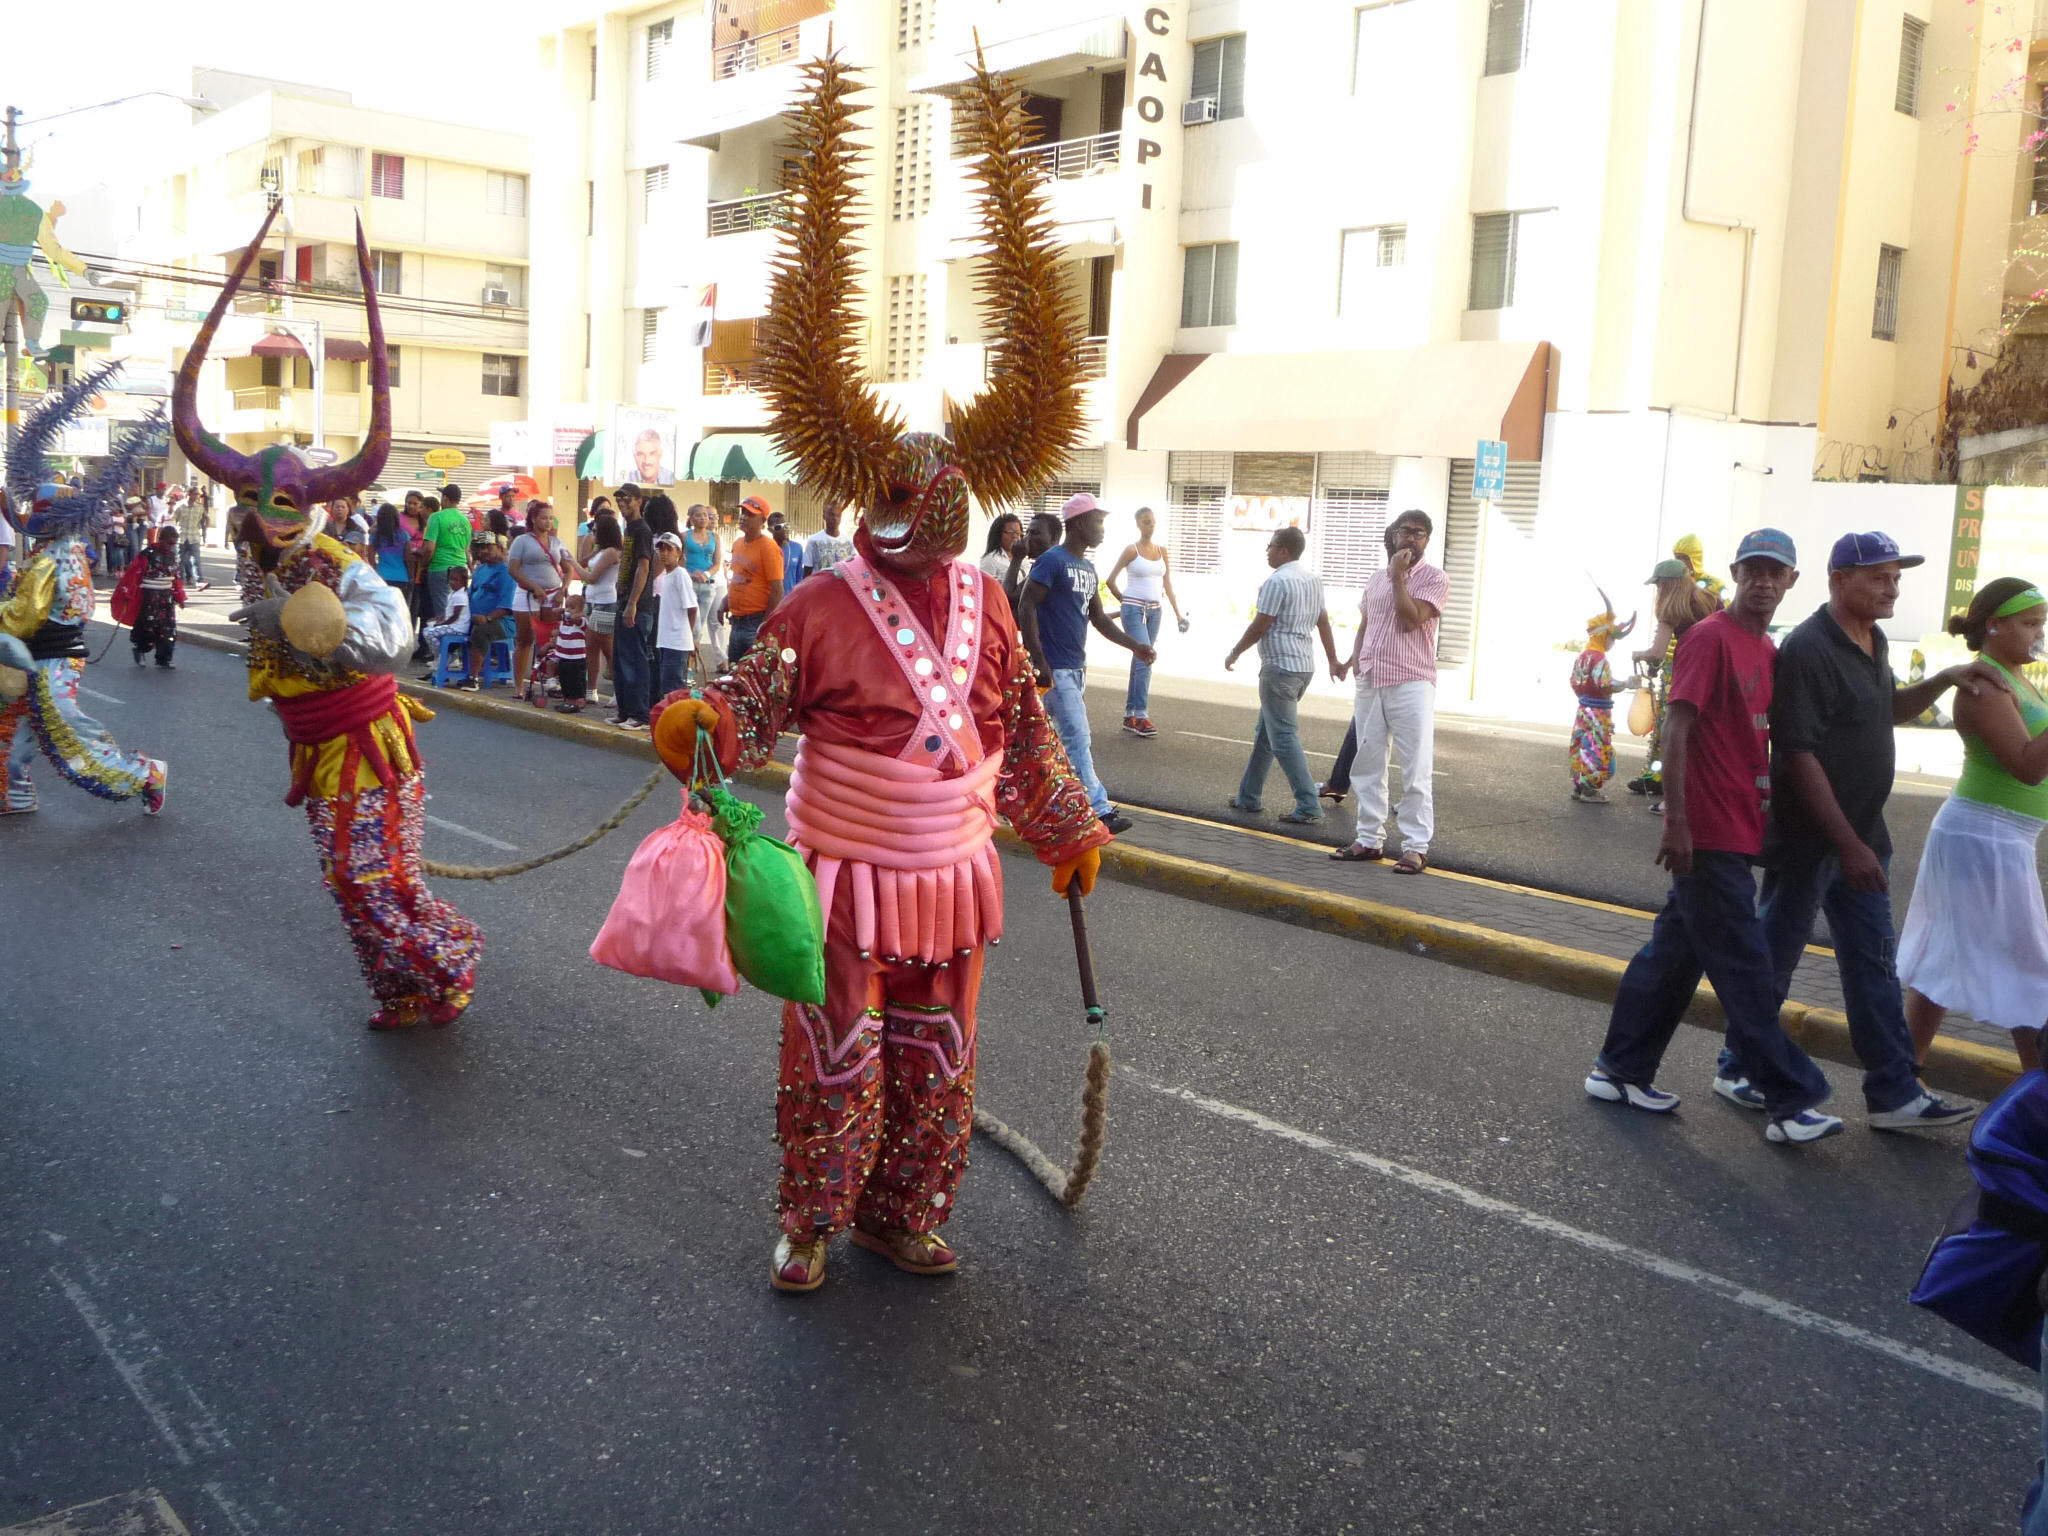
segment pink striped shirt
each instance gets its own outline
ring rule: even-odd
[[[1448,579],[1441,568],[1420,561],[1406,574],[1410,598],[1434,610],[1418,630],[1402,630],[1391,571],[1384,568],[1370,579],[1360,603],[1365,636],[1358,658],[1358,677],[1373,686],[1386,687],[1407,682],[1435,682],[1437,674],[1435,652],[1438,623],[1448,595]]]

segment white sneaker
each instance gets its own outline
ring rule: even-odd
[[[1668,1113],[1678,1107],[1680,1100],[1678,1095],[1652,1087],[1645,1088],[1615,1080],[1601,1068],[1595,1067],[1585,1080],[1584,1087],[1589,1097],[1606,1102],[1620,1103],[1652,1113]]]
[[[1944,1127],[1968,1122],[1980,1112],[1978,1107],[1947,1101],[1923,1089],[1915,1098],[1893,1110],[1868,1113],[1866,1122],[1873,1130],[1896,1130]]]
[[[1712,1091],[1725,1100],[1742,1108],[1763,1111],[1767,1106],[1763,1094],[1745,1077],[1731,1079],[1718,1076],[1712,1082]]]
[[[1765,1133],[1767,1141],[1778,1144],[1802,1145],[1840,1133],[1844,1128],[1842,1119],[1808,1108],[1793,1116],[1769,1120]]]

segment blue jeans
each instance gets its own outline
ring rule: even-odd
[[[426,575],[429,609],[429,622],[435,623],[444,622],[447,615],[450,587],[450,568],[430,569]]]
[[[1890,893],[1855,891],[1842,880],[1839,857],[1831,853],[1819,859],[1788,860],[1765,876],[1760,914],[1772,955],[1779,1001],[1789,996],[1795,967],[1812,934],[1816,911],[1826,911],[1845,1000],[1852,1045],[1865,1070],[1864,1091],[1868,1108],[1876,1113],[1899,1108],[1922,1093],[1895,965],[1896,947]],[[1747,1075],[1740,1053],[1729,1042],[1720,1053],[1719,1075],[1733,1079]]]
[[[664,647],[657,650],[659,669],[659,695],[664,697],[686,687],[688,682],[687,662],[692,652]]]
[[[1053,686],[1044,696],[1045,707],[1064,746],[1071,766],[1080,780],[1097,815],[1108,815],[1111,802],[1092,765],[1091,733],[1085,706],[1085,668],[1053,669]]]
[[[1261,669],[1259,684],[1260,712],[1252,749],[1235,800],[1242,809],[1258,810],[1270,766],[1277,759],[1295,797],[1296,814],[1321,820],[1317,787],[1308,766],[1298,727],[1298,700],[1303,696],[1314,674],[1307,672],[1278,671],[1269,667]]]
[[[1146,645],[1155,645],[1162,624],[1163,606],[1158,602],[1147,603],[1124,600],[1121,612],[1123,630],[1134,642]],[[1151,664],[1134,657],[1131,662],[1124,714],[1126,719],[1145,717],[1149,707],[1149,686],[1153,668]]]
[[[1352,775],[1357,749],[1357,729],[1355,713],[1347,728],[1331,771],[1325,782],[1334,789],[1347,787]]]
[[[753,648],[758,632],[767,616],[764,612],[742,616],[731,616],[727,660],[729,664],[736,663]]]
[[[1618,1081],[1648,1088],[1704,973],[1726,1013],[1728,1039],[1739,1052],[1751,1082],[1764,1096],[1770,1118],[1785,1118],[1824,1102],[1831,1090],[1820,1070],[1778,1024],[1779,992],[1747,857],[1734,853],[1696,850],[1690,875],[1674,876],[1670,896],[1655,921],[1650,940],[1631,960],[1620,985],[1597,1065]]]
[[[642,604],[636,613],[634,625],[628,626],[621,621],[615,626],[613,663],[617,717],[624,720],[645,721],[651,710],[650,689],[652,685],[650,654],[655,631],[656,617],[650,606]]]

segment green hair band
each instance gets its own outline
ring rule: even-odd
[[[2048,605],[2048,600],[2038,588],[2030,586],[2005,600],[1992,614],[1991,618],[2003,618],[2036,607]]]

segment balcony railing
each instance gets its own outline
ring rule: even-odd
[[[713,237],[778,227],[788,218],[787,192],[776,192],[707,204],[708,234]]]
[[[711,56],[712,78],[722,80],[790,61],[800,53],[799,26],[791,25],[714,49]]]
[[[755,372],[759,362],[753,359],[716,361],[708,358],[704,361],[702,394],[707,395],[730,395],[754,392],[755,387]]]
[[[282,408],[283,389],[277,386],[261,386],[250,388],[239,388],[232,391],[232,407],[237,410],[265,410],[274,411]]]
[[[1119,165],[1119,133],[1111,132],[1035,146],[1015,152],[1020,157],[1037,161],[1053,179],[1074,179]]]
[[[1078,359],[1082,379],[1096,380],[1107,378],[1109,337],[1092,335],[1081,338]]]

